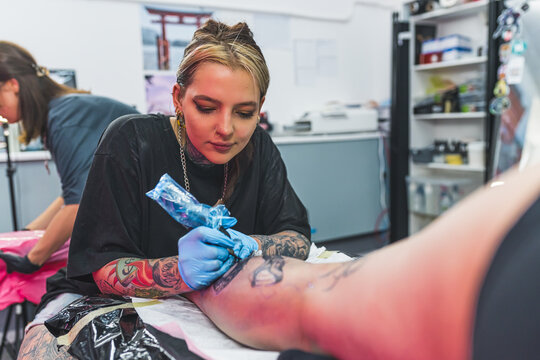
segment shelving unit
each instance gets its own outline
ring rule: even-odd
[[[487,80],[490,69],[489,62],[490,26],[490,0],[479,0],[445,9],[440,9],[420,15],[409,17],[411,39],[416,39],[416,30],[428,26],[435,27],[436,37],[458,34],[470,36],[474,54],[478,53],[482,56],[472,56],[453,61],[449,61],[427,64],[418,64],[416,57],[416,41],[411,41],[409,49],[409,60],[411,65],[409,69],[410,84],[409,89],[409,140],[410,148],[423,148],[433,144],[435,140],[487,141],[486,128],[489,124],[490,116],[486,111],[456,113],[414,114],[414,106],[417,100],[426,95],[426,90],[431,84],[430,77],[437,76],[450,80],[458,85],[482,74],[485,81],[485,93],[492,92]],[[409,160],[409,176],[413,178],[418,177],[430,179],[438,179],[459,182],[465,180],[472,184],[467,190],[467,192],[483,184],[486,176],[486,166],[456,165],[437,163],[418,164]],[[437,217],[409,207],[409,233],[416,233]],[[409,187],[409,205],[416,200]],[[420,187],[415,185],[415,192]]]
[[[442,69],[446,69],[454,67],[461,67],[482,64],[486,63],[488,57],[484,56],[474,57],[461,59],[453,61],[446,61],[435,63],[429,64],[415,65],[414,68],[415,71],[422,71]]]
[[[438,217],[438,215],[429,214],[421,212],[415,211],[411,211],[411,213],[417,216],[430,219],[434,219]]]
[[[453,113],[449,113],[427,114],[415,114],[414,117],[415,120],[428,120],[426,121],[435,120],[456,120],[479,119],[485,119],[487,114],[483,112],[475,112]]]
[[[466,16],[473,14],[474,15],[482,11],[486,11],[489,0],[479,0],[447,8],[443,8],[439,9],[426,13],[411,17],[411,20],[417,24],[428,23],[433,23],[437,21],[447,21]]]
[[[477,172],[482,173],[485,171],[485,167],[478,167],[467,165],[457,165],[438,163],[430,163],[423,165],[418,165],[417,163],[417,166],[424,166],[430,169],[443,170],[453,171],[464,172]]]

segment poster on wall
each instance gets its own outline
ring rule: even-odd
[[[166,115],[174,115],[175,112],[171,97],[172,88],[176,81],[176,78],[174,74],[159,74],[155,73],[145,75],[145,87],[146,97],[147,113],[160,113]]]
[[[509,169],[520,161],[524,145],[529,115],[530,102],[530,95],[519,85],[510,85],[510,89],[509,98],[511,102],[511,106],[501,116],[499,135],[497,140],[495,160],[495,175],[499,175]]]
[[[181,59],[185,48],[192,38],[194,31],[212,16],[212,12],[194,8],[172,8],[158,7],[154,5],[141,5],[141,25],[143,48],[144,70],[175,70]]]
[[[198,28],[208,19],[212,17],[212,12],[203,8],[175,7],[164,7],[153,5],[141,5],[141,28],[146,99],[147,113],[162,113],[168,115],[174,114],[174,109],[171,98],[172,88],[176,80],[175,71],[183,56],[185,48],[190,42],[194,32]]]

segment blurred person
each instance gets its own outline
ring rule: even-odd
[[[8,272],[31,273],[36,271],[70,238],[81,198],[92,160],[98,141],[105,128],[115,119],[123,115],[137,113],[135,108],[112,99],[94,95],[58,83],[51,78],[47,68],[38,64],[30,53],[19,45],[6,41],[0,41],[0,116],[4,117],[10,124],[21,122],[22,129],[21,141],[25,144],[40,137],[51,154],[56,166],[62,186],[62,194],[57,198],[35,219],[24,227],[28,230],[45,230],[44,235],[24,257],[9,253],[0,252],[0,258],[5,261]]]

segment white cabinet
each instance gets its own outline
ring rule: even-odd
[[[289,180],[295,191],[307,209],[309,221],[312,229],[312,242],[318,242],[336,240],[384,231],[388,229],[386,218],[386,187],[385,180],[386,166],[383,151],[382,137],[380,133],[371,132],[346,134],[278,137],[273,138],[286,165]]]

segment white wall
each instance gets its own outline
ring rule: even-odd
[[[225,2],[214,0],[162,0],[159,5],[191,5],[195,3],[210,6],[218,19],[229,22],[247,20],[257,38],[276,29],[261,26],[261,16],[276,16],[289,25],[289,37],[282,47],[262,46],[271,74],[271,83],[264,109],[270,113],[270,121],[280,124],[289,123],[307,109],[317,107],[328,101],[364,102],[371,99],[380,101],[390,97],[391,10],[399,0],[364,1],[344,0],[322,1],[304,0],[286,1],[238,0]],[[51,68],[72,68],[76,70],[79,87],[135,105],[144,112],[145,108],[140,21],[140,7],[143,1],[87,0],[18,0],[14,1],[0,1],[0,38],[15,42],[27,48],[41,64]],[[336,40],[337,66],[336,77],[320,78],[311,86],[295,85],[294,60],[294,40]],[[159,3],[150,0],[145,3]]]
[[[139,106],[144,103],[144,91],[141,72],[142,64],[138,6],[134,4],[110,2],[71,0],[19,0],[15,1],[0,1],[0,39],[15,42],[29,50],[40,64],[52,68],[64,68],[75,69],[77,74],[78,87],[90,90],[94,93],[112,97]]]

